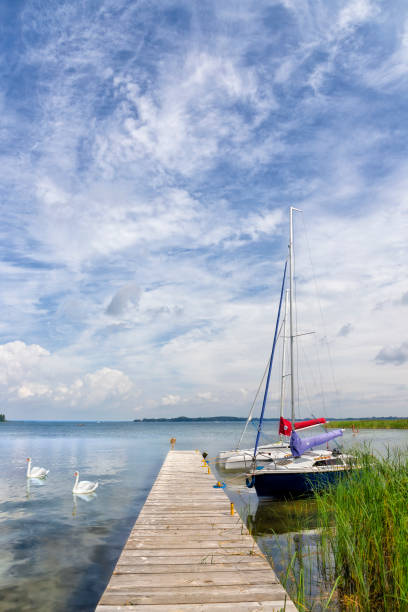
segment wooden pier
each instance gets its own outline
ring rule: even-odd
[[[197,451],[178,451],[170,450],[141,512],[132,530],[107,587],[97,607],[96,612],[130,611],[143,612],[233,612],[297,610],[235,510],[231,515],[231,504],[223,489],[214,487],[216,481],[203,464],[202,456]]]

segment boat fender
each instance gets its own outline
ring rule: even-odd
[[[255,477],[253,476],[250,478],[246,478],[246,484],[247,488],[252,488],[254,485],[255,481]]]

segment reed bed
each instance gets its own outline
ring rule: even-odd
[[[385,458],[375,458],[366,450],[357,456],[361,469],[350,471],[338,485],[316,494],[318,520],[321,531],[321,559],[323,573],[325,568],[330,570],[332,582],[337,588],[337,601],[342,610],[381,611],[408,611],[408,451],[389,453]]]
[[[349,428],[364,429],[408,429],[408,418],[402,418],[400,419],[364,419],[358,420],[332,421],[324,426],[330,428]]]

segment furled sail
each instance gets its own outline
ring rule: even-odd
[[[326,422],[326,418],[318,418],[316,419],[312,419],[304,421],[300,421],[295,423],[295,430],[311,427],[313,427]],[[280,417],[279,434],[283,435],[290,436],[292,431],[292,422],[282,417]]]
[[[299,457],[306,451],[314,447],[325,443],[333,439],[343,435],[343,429],[338,429],[330,432],[325,433],[315,436],[303,439],[295,432],[297,431],[292,431],[290,442],[290,447],[293,457]]]

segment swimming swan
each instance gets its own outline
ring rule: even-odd
[[[76,478],[74,486],[72,492],[75,494],[89,494],[94,492],[98,486],[98,482],[82,481],[78,482],[79,478],[79,472],[77,471],[73,474]]]
[[[40,478],[42,479],[46,477],[49,472],[49,471],[44,468],[36,467],[31,468],[31,458],[27,458],[28,465],[27,466],[27,478]]]

